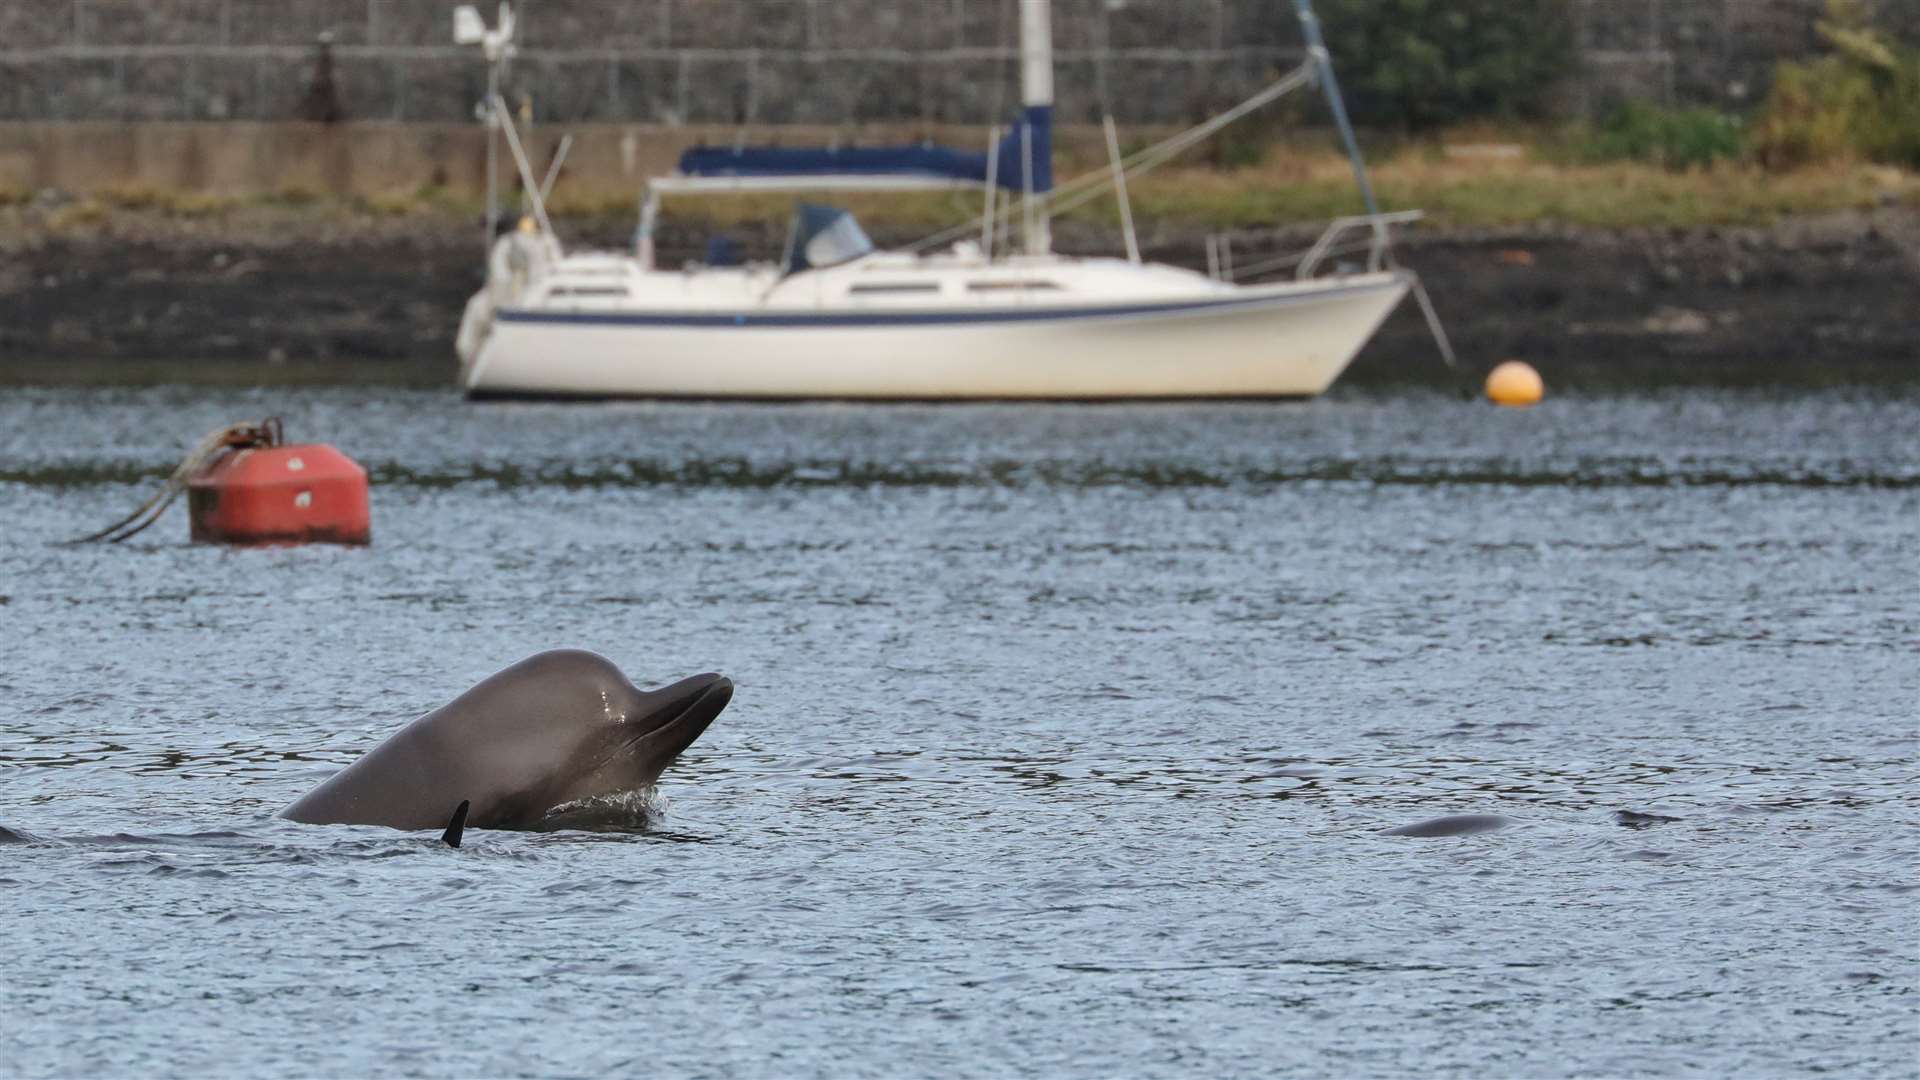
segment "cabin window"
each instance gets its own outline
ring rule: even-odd
[[[1054,282],[1043,280],[992,280],[970,282],[967,289],[971,292],[1038,292],[1061,291],[1061,286]]]
[[[556,286],[547,293],[548,297],[626,297],[629,291],[624,287],[594,286]]]
[[[863,283],[851,286],[849,291],[851,295],[925,294],[939,293],[939,285],[935,283]]]

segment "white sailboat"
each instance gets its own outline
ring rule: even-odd
[[[697,148],[683,155],[677,173],[648,183],[634,252],[567,252],[554,233],[507,108],[491,90],[486,119],[505,138],[528,194],[530,214],[493,246],[486,285],[467,305],[459,336],[460,385],[471,396],[918,399],[922,400],[1303,397],[1323,393],[1410,289],[1440,334],[1416,275],[1393,264],[1387,228],[1419,213],[1380,214],[1375,205],[1308,1],[1294,0],[1311,48],[1300,68],[1219,118],[1124,160],[1107,121],[1112,169],[1055,188],[1051,169],[1052,69],[1048,0],[1021,0],[1023,113],[1011,132],[980,154],[928,147],[851,149]],[[1316,80],[1327,90],[1369,212],[1333,222],[1287,281],[1239,285],[1222,269],[1208,274],[1140,260],[1126,199],[1126,178],[1170,158],[1251,110]],[[957,187],[980,189],[986,208],[979,221],[902,251],[876,251],[850,214],[802,204],[781,263],[658,268],[652,239],[663,196],[742,192],[876,191]],[[1128,251],[1124,258],[1074,258],[1052,252],[1048,215],[1104,192],[1110,182],[1118,199]],[[456,16],[456,39],[485,45],[496,72],[511,54],[512,15],[503,5],[499,28],[488,33],[470,8]],[[999,251],[1001,230],[1017,218],[1023,241],[1018,252]],[[1329,254],[1365,251],[1365,265],[1327,269]]]

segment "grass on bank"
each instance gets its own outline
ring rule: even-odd
[[[1773,174],[1752,166],[1729,163],[1683,172],[1637,163],[1560,164],[1533,152],[1502,160],[1451,157],[1439,147],[1418,147],[1397,153],[1369,170],[1384,207],[1425,209],[1429,223],[1438,227],[1489,228],[1556,226],[1597,229],[1765,226],[1796,215],[1867,209],[1903,202],[1920,208],[1920,173],[1873,165],[1834,165]],[[1246,167],[1171,166],[1129,181],[1132,209],[1142,228],[1247,229],[1316,223],[1364,211],[1345,157],[1330,152],[1278,148]],[[870,225],[904,231],[940,229],[980,213],[979,197],[946,194],[836,198]],[[667,214],[681,222],[721,228],[784,219],[794,200],[789,195],[681,199],[668,203]],[[555,217],[633,217],[633,194],[556,193]],[[1117,207],[1105,195],[1066,215],[1071,220],[1117,226]]]
[[[1920,206],[1920,175],[1879,166],[1830,166],[1777,174],[1733,163],[1679,173],[1638,163],[1556,164],[1534,156],[1492,161],[1424,152],[1403,153],[1373,171],[1374,184],[1384,207],[1425,209],[1430,222],[1441,226],[1479,228],[1551,225],[1598,229],[1662,227],[1766,226],[1789,216],[1869,209],[1896,201]],[[1316,221],[1361,210],[1345,160],[1331,157],[1267,164],[1222,174],[1196,170],[1146,178],[1132,188],[1136,213],[1146,218],[1195,220],[1226,227],[1250,227],[1288,221]]]
[[[1374,183],[1386,208],[1423,208],[1434,226],[1464,228],[1558,226],[1599,229],[1765,226],[1793,216],[1903,204],[1920,208],[1920,171],[1848,162],[1774,171],[1731,160],[1679,171],[1642,162],[1571,161],[1560,146],[1544,141],[1505,149],[1513,157],[1468,153],[1439,142],[1404,146],[1372,167]],[[1245,229],[1316,223],[1361,209],[1345,158],[1325,149],[1282,145],[1241,167],[1218,169],[1194,163],[1166,167],[1129,183],[1134,211],[1143,228]],[[302,188],[234,196],[129,185],[42,207],[25,192],[0,192],[0,206],[29,214],[48,232],[95,231],[126,215],[209,222],[262,211],[321,226],[344,219],[410,218],[466,227],[484,211],[479,198],[432,187],[367,196],[336,196]],[[972,194],[858,195],[840,200],[872,227],[895,233],[936,230],[978,214],[981,202]],[[669,219],[685,226],[724,228],[784,221],[794,200],[790,195],[673,199],[666,208]],[[637,191],[592,189],[562,183],[550,207],[556,219],[632,222],[637,214]],[[1071,219],[1105,226],[1118,221],[1112,199],[1105,196],[1067,215]]]

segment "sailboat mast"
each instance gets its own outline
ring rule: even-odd
[[[1021,0],[1021,42],[1023,114],[1022,173],[1026,195],[1023,222],[1027,254],[1047,254],[1051,245],[1048,194],[1052,189],[1051,132],[1054,96],[1050,9],[1050,0]]]

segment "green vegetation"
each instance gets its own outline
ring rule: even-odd
[[[1920,171],[1857,162],[1772,172],[1753,163],[1722,160],[1680,171],[1651,163],[1583,160],[1549,137],[1499,159],[1450,155],[1434,144],[1412,144],[1374,157],[1373,179],[1388,208],[1424,208],[1434,226],[1482,228],[1551,224],[1588,228],[1764,226],[1792,216],[1902,204],[1920,211]],[[243,234],[261,230],[296,235],[310,229],[376,235],[396,229],[455,235],[475,228],[483,207],[478,197],[431,188],[365,197],[314,196],[290,199],[282,192],[240,197],[121,189],[40,208],[29,203],[0,207],[0,229],[12,231],[164,230],[170,221],[189,231],[207,219]],[[1345,159],[1327,148],[1271,147],[1254,165],[1222,171],[1202,162],[1170,166],[1131,183],[1132,204],[1143,231],[1170,235],[1216,229],[1309,225],[1361,210]],[[936,231],[978,214],[981,203],[969,194],[861,194],[840,200],[877,234],[895,241]],[[794,200],[773,194],[669,201],[664,225],[674,230],[757,229],[780,233]],[[556,199],[550,210],[564,235],[623,236],[631,230],[636,209],[633,192],[575,187]],[[1075,209],[1065,220],[1099,228],[1117,228],[1117,211],[1109,197]]]
[[[1828,0],[1827,16],[1817,27],[1830,52],[1812,60],[1778,64],[1768,98],[1750,118],[1706,108],[1677,109],[1632,102],[1612,107],[1597,124],[1569,126],[1542,148],[1570,164],[1640,162],[1682,172],[1727,162],[1750,162],[1778,171],[1859,161],[1920,168],[1920,45],[1900,41],[1876,23],[1865,0]],[[1328,0],[1322,4],[1330,45],[1343,60],[1342,79],[1358,122],[1379,129],[1421,134],[1476,121],[1508,122],[1536,116],[1549,88],[1571,60],[1563,0]]]
[[[1357,124],[1417,132],[1472,119],[1537,117],[1544,106],[1542,88],[1552,85],[1573,60],[1566,0],[1320,0],[1319,11],[1330,50],[1340,61],[1339,77]]]
[[[484,203],[479,199],[458,195],[442,185],[426,184],[412,189],[379,193],[367,196],[362,200],[368,212],[386,216],[402,216],[433,213],[478,215],[484,212]]]
[[[1549,224],[1594,228],[1764,226],[1793,215],[1868,209],[1896,200],[1920,208],[1920,175],[1891,168],[1855,165],[1772,174],[1752,165],[1725,164],[1683,172],[1637,163],[1575,164],[1555,161],[1544,151],[1497,163],[1407,150],[1380,163],[1372,174],[1382,202],[1390,208],[1424,208],[1433,224],[1465,228]],[[1135,213],[1145,221],[1244,227],[1319,221],[1361,210],[1343,160],[1326,154],[1313,159],[1277,158],[1262,166],[1230,173],[1182,169],[1147,177],[1132,188]],[[1112,220],[1112,205],[1087,207],[1075,217]]]
[[[1632,161],[1648,163],[1675,170],[1693,169],[1723,161],[1735,161],[1745,157],[1744,132],[1740,120],[1713,109],[1667,109],[1640,103],[1626,103],[1612,109],[1592,131],[1577,131],[1569,141],[1570,156],[1585,162]]]
[[[1903,44],[1875,28],[1859,0],[1829,0],[1829,17],[1817,26],[1833,52],[1805,63],[1781,63],[1754,132],[1753,152],[1767,167],[1780,169],[1841,160],[1866,160],[1920,168],[1920,48]]]
[[[1769,95],[1752,117],[1634,103],[1617,106],[1592,126],[1520,126],[1570,59],[1565,0],[1321,0],[1323,20],[1374,167],[1375,183],[1387,207],[1422,207],[1439,226],[1504,227],[1552,224],[1591,228],[1763,226],[1789,216],[1903,204],[1920,209],[1920,45],[1900,41],[1874,24],[1861,0],[1831,0],[1819,28],[1829,52],[1812,60],[1780,64]],[[1320,222],[1361,209],[1345,163],[1324,127],[1281,136],[1259,121],[1130,184],[1142,228],[1164,234]],[[292,230],[349,226],[373,233],[400,228],[452,233],[473,229],[484,210],[478,194],[431,184],[364,195],[334,195],[292,181],[273,191],[225,195],[130,185],[46,200],[21,188],[0,189],[0,234],[15,226],[60,232],[106,229],[127,218],[187,223],[213,217],[240,230],[257,221]],[[605,173],[562,183],[549,209],[568,235],[619,236],[632,228],[637,196],[630,179]],[[979,213],[979,199],[968,193],[854,195],[842,200],[876,231],[893,238],[932,233]],[[671,201],[666,228],[780,230],[793,200],[783,195]],[[1104,143],[1062,144],[1061,175],[1105,170]],[[1065,220],[1095,228],[1115,227],[1117,211],[1108,198],[1076,209]]]
[[[97,193],[91,201],[113,209],[150,211],[183,218],[204,217],[220,213],[236,202],[234,198],[205,192],[170,190],[147,185],[124,185],[107,188]],[[76,207],[85,207],[88,203],[83,201]]]

